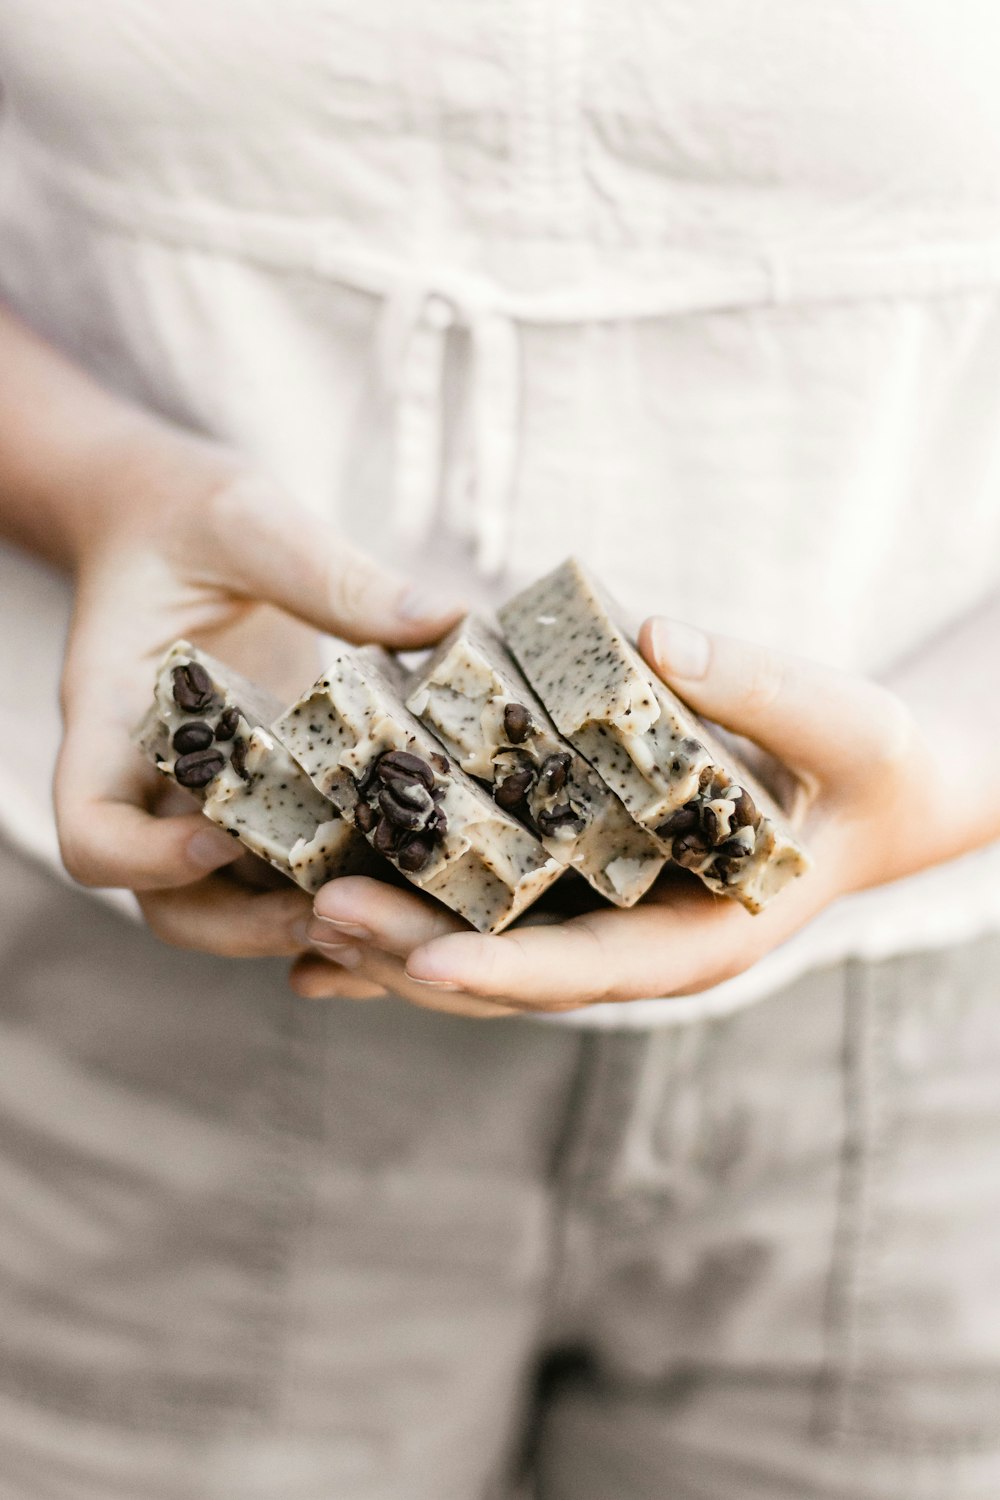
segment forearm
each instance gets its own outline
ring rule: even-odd
[[[60,565],[72,568],[93,530],[101,525],[108,493],[129,483],[129,468],[172,433],[170,427],[105,388],[33,332],[0,303],[0,367],[5,372],[0,388],[0,535]]]

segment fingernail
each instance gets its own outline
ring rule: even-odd
[[[671,675],[689,679],[699,679],[705,676],[709,667],[710,645],[707,635],[686,623],[660,618],[654,621],[651,628],[651,644],[658,663]]]
[[[458,600],[444,598],[418,585],[409,589],[402,597],[397,606],[397,612],[400,617],[409,621],[437,620],[460,612],[463,607]]]
[[[347,969],[355,969],[361,965],[363,958],[362,950],[350,945],[338,945],[313,941],[310,946],[325,959]]]
[[[359,940],[371,940],[373,936],[371,930],[359,924],[344,922],[315,914],[308,928],[309,941],[333,943],[339,938],[351,938]]]
[[[194,865],[207,871],[217,868],[232,861],[239,852],[239,846],[236,840],[219,830],[208,828],[194,833],[188,843],[187,849],[188,857]]]
[[[408,973],[407,978],[412,982],[430,988],[446,991],[459,991],[462,987],[460,984],[452,981],[427,979],[419,978]]]

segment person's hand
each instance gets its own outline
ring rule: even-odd
[[[959,852],[974,839],[974,810],[956,806],[954,779],[938,775],[940,756],[920,735],[902,700],[876,683],[732,639],[707,635],[675,622],[651,619],[643,628],[639,643],[647,659],[693,710],[764,747],[798,775],[805,789],[801,834],[813,857],[813,869],[784,889],[761,915],[751,916],[732,900],[714,896],[684,871],[669,872],[638,907],[625,911],[605,907],[555,923],[520,925],[499,936],[481,936],[421,896],[356,877],[331,882],[318,893],[310,934],[326,944],[326,958],[302,957],[293,969],[292,983],[301,994],[318,997],[350,993],[359,981],[433,1008],[484,1017],[535,1011],[564,1011],[592,1004],[695,993],[744,971],[842,894],[902,876]]]
[[[437,605],[348,545],[271,483],[221,448],[149,422],[139,422],[126,443],[89,470],[88,493],[78,496],[73,551],[78,587],[62,686],[65,731],[55,783],[57,820],[64,861],[70,874],[85,885],[132,888],[152,929],[170,943],[228,956],[290,955],[305,949],[310,897],[282,879],[280,888],[253,891],[220,871],[240,856],[240,846],[204,818],[191,798],[181,816],[155,816],[168,785],[142,758],[129,737],[151,699],[157,661],[176,638],[187,637],[289,699],[318,675],[317,630],[407,648],[435,639],[458,611]]]

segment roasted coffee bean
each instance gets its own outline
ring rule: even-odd
[[[172,670],[173,692],[174,700],[185,713],[204,713],[218,701],[209,675],[205,668],[193,660],[186,664],[177,666]]]
[[[704,768],[701,772],[699,778],[699,791],[707,795],[714,795],[713,786],[718,773],[716,767],[710,765]]]
[[[534,727],[529,710],[523,705],[515,703],[505,705],[503,716],[504,731],[507,739],[513,744],[521,744],[533,730]]]
[[[386,817],[381,817],[376,827],[372,841],[375,849],[383,855],[391,854],[396,844],[398,833]]]
[[[225,710],[219,718],[215,732],[215,740],[224,742],[232,739],[236,733],[241,715],[241,710],[234,705]]]
[[[181,725],[175,732],[171,741],[172,747],[182,756],[206,749],[211,745],[214,737],[211,726],[203,721],[197,720]]]
[[[424,832],[433,833],[436,838],[443,839],[448,833],[448,820],[442,809],[437,807],[429,819]]]
[[[377,815],[374,809],[366,802],[359,800],[356,806],[354,816],[357,827],[364,833],[372,832],[377,820]]]
[[[247,750],[248,746],[245,738],[239,737],[234,740],[231,755],[231,763],[233,768],[244,781],[249,783],[251,778],[246,766]]]
[[[396,861],[400,868],[408,873],[418,873],[425,868],[433,853],[433,845],[429,840],[423,837],[409,839],[396,855]]]
[[[379,807],[386,818],[397,828],[412,831],[421,829],[427,824],[428,810],[414,807],[400,800],[389,787],[383,785],[378,795]]]
[[[545,836],[551,836],[561,829],[571,828],[575,832],[583,831],[584,819],[577,814],[569,803],[564,803],[550,810],[540,810],[537,816],[537,822],[540,832]]]
[[[442,775],[446,775],[450,770],[450,763],[445,755],[433,752],[429,756],[430,764]]]
[[[672,857],[679,864],[686,868],[695,868],[703,862],[708,851],[703,841],[694,834],[688,834],[674,840],[672,848]]]
[[[738,862],[744,860],[751,851],[741,841],[728,840],[719,846],[717,852],[720,859]]]
[[[225,759],[221,752],[206,749],[180,756],[174,764],[174,775],[180,785],[190,788],[202,788],[215,778],[225,765]]]
[[[761,814],[747,791],[743,788],[736,803],[732,821],[732,827],[749,826],[756,830],[761,822]]]
[[[520,770],[513,773],[504,780],[494,786],[493,796],[496,804],[508,812],[520,806],[534,781],[534,773],[530,770]]]
[[[655,829],[657,836],[664,839],[678,836],[689,832],[699,826],[699,805],[695,800],[674,811],[661,825]]]
[[[705,805],[702,809],[701,822],[703,834],[709,845],[713,846],[719,843],[724,834],[722,820],[713,808]]]
[[[378,777],[384,781],[394,772],[406,772],[415,777],[429,790],[434,786],[434,773],[432,767],[420,757],[405,751],[394,750],[385,753],[378,761]]]
[[[360,799],[367,796],[377,779],[378,761],[370,762],[362,775],[354,778],[355,788]]]
[[[434,805],[432,794],[425,785],[410,773],[390,768],[382,777],[383,785],[390,790],[395,798],[406,805],[428,814]]]
[[[539,775],[539,791],[545,795],[554,795],[562,789],[566,782],[571,759],[569,753],[559,753],[549,756],[542,764]]]
[[[728,859],[722,858],[716,860],[712,867],[710,873],[726,885],[731,883],[738,869],[738,862]]]

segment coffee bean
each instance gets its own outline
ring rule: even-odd
[[[227,741],[233,738],[238,727],[241,716],[241,710],[234,705],[225,710],[219,718],[215,732],[215,740],[220,741]]]
[[[450,770],[450,763],[444,755],[434,752],[429,755],[430,764],[442,775],[446,775]]]
[[[383,784],[397,800],[426,814],[430,812],[433,806],[433,794],[427,790],[426,786],[411,773],[390,768],[382,773]]]
[[[699,778],[699,791],[707,795],[713,794],[713,786],[717,773],[717,768],[711,765],[704,768],[701,772]]]
[[[195,660],[176,667],[172,670],[173,696],[176,703],[185,713],[202,713],[207,711],[218,702],[209,673]]]
[[[534,727],[529,710],[523,705],[516,703],[510,703],[505,706],[503,716],[504,731],[507,739],[513,744],[521,744],[532,731]]]
[[[545,795],[554,795],[562,789],[566,782],[571,759],[569,753],[560,753],[549,756],[542,764],[539,775],[539,791]]]
[[[731,883],[738,869],[738,863],[729,859],[722,858],[716,860],[711,869],[710,873],[726,885]]]
[[[695,868],[702,863],[708,851],[703,841],[694,834],[687,834],[675,840],[672,847],[672,858],[684,868]]]
[[[448,833],[448,820],[442,809],[437,807],[428,821],[425,832],[434,834],[437,839],[443,839]]]
[[[246,761],[248,744],[245,738],[239,737],[234,740],[231,755],[231,765],[241,779],[249,784],[251,778],[246,766]]]
[[[377,760],[370,763],[361,776],[353,779],[359,799],[367,796],[377,779],[378,764]]]
[[[421,758],[408,752],[395,750],[387,752],[378,761],[378,776],[383,781],[394,772],[407,772],[416,777],[429,790],[434,786],[434,773],[432,767]]]
[[[564,803],[550,810],[540,810],[537,816],[537,822],[539,829],[543,835],[548,836],[555,834],[558,830],[572,827],[574,832],[582,831],[584,824],[584,819],[577,814],[569,803]]]
[[[705,805],[702,810],[702,830],[709,845],[713,846],[718,843],[723,834],[722,821],[714,809]]]
[[[202,788],[215,778],[225,765],[225,759],[221,752],[207,749],[179,756],[174,765],[174,775],[180,785],[190,788]]]
[[[732,821],[734,827],[750,826],[755,829],[759,826],[761,819],[761,814],[747,791],[743,788],[736,803]]]
[[[395,827],[406,830],[415,831],[423,828],[427,821],[428,811],[410,806],[397,798],[389,787],[385,786],[379,791],[378,799],[379,806],[383,814]]]
[[[419,837],[408,840],[399,851],[396,857],[396,861],[400,868],[408,873],[417,873],[424,869],[433,854],[433,845],[425,838]]]
[[[181,756],[206,749],[212,744],[213,734],[211,726],[204,721],[196,720],[181,725],[175,732],[171,741],[172,746]]]
[[[655,829],[657,836],[664,839],[674,837],[689,832],[699,826],[699,805],[695,800],[674,811],[661,825]]]
[[[383,855],[390,855],[395,847],[397,836],[397,831],[386,817],[381,817],[376,827],[372,841],[375,849]]]
[[[534,772],[526,769],[514,772],[494,787],[493,796],[498,806],[508,811],[512,811],[521,805],[534,780]]]
[[[357,827],[364,833],[371,832],[377,822],[377,816],[374,810],[368,803],[359,800],[356,806],[354,816]]]
[[[729,840],[720,845],[717,852],[721,859],[733,861],[741,861],[745,859],[750,851],[741,841]]]

